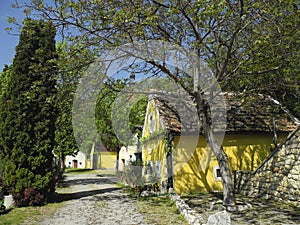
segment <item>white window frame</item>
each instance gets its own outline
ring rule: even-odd
[[[220,170],[220,167],[218,166],[214,166],[213,168],[214,180],[217,181],[222,181],[222,177],[220,176],[218,176],[218,172],[216,171]]]

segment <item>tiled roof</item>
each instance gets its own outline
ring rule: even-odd
[[[268,132],[273,130],[273,120],[275,119],[276,130],[280,132],[290,132],[297,127],[296,123],[292,120],[289,114],[283,110],[281,106],[275,103],[271,97],[258,94],[250,96],[246,98],[227,93],[224,97],[225,97],[227,108],[227,131],[249,131],[264,132]]]
[[[216,115],[223,119],[228,118],[223,124],[226,126],[226,132],[272,132],[273,128],[273,118],[275,119],[276,129],[279,132],[289,132],[295,129],[297,126],[291,119],[289,114],[283,111],[281,107],[273,101],[270,97],[257,94],[246,98],[241,95],[238,96],[232,93],[222,93],[225,103],[226,109],[222,112],[220,109],[220,113]],[[199,122],[196,111],[195,103],[193,103],[192,99],[186,96],[163,93],[158,93],[150,96],[150,99],[153,99],[160,116],[161,121],[166,129],[175,133],[181,133],[185,132],[192,133],[201,133],[202,129],[201,122]],[[217,118],[214,122],[214,130],[218,132],[219,128],[217,127],[223,125]],[[218,111],[218,102],[216,108]]]
[[[177,133],[190,132],[199,132],[200,126],[196,111],[195,112],[195,107],[190,107],[194,105],[193,104],[192,100],[186,96],[176,94],[176,95],[168,93],[161,93],[150,96],[154,101],[162,122],[165,128],[170,131]]]

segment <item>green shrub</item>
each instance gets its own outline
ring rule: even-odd
[[[58,73],[57,61],[57,54],[55,48],[55,38],[56,30],[52,23],[41,20],[35,20],[27,18],[23,23],[23,27],[20,36],[19,43],[16,48],[16,54],[7,74],[7,87],[0,97],[0,139],[0,156],[5,162],[3,170],[3,187],[15,198],[17,206],[24,206],[27,204],[40,205],[42,200],[46,200],[55,191],[55,175],[53,172],[53,152],[55,141],[56,100],[56,81]]]

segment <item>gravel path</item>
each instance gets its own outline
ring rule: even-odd
[[[63,183],[65,187],[59,189],[58,194],[58,201],[63,201],[63,206],[58,209],[52,216],[38,222],[38,224],[47,225],[71,225],[75,224],[86,225],[113,225],[117,224],[124,225],[150,225],[154,224],[158,225],[173,224],[184,224],[180,221],[172,213],[163,211],[160,215],[152,213],[149,220],[149,214],[156,203],[147,202],[143,202],[144,209],[137,209],[138,202],[137,198],[132,198],[115,184],[118,180],[115,176],[100,174],[77,174],[75,175],[68,175],[66,179]],[[268,201],[264,201],[257,199],[255,201],[246,199],[245,202],[250,202],[252,206],[250,209],[239,213],[229,213],[232,225],[251,224],[267,225],[280,224],[300,224],[300,209],[283,203]],[[214,214],[223,210],[221,204],[217,204],[220,200],[217,195],[190,195],[182,198],[192,209],[207,221],[209,215]],[[162,214],[167,215],[167,219],[162,219]],[[27,225],[32,223],[28,222],[22,225]]]
[[[117,181],[115,177],[111,177],[103,175],[99,175],[83,174],[85,175],[68,176],[64,184],[64,185],[68,186],[59,190],[59,198],[66,203],[60,208],[56,212],[51,218],[47,218],[40,223],[43,225],[72,225],[76,224],[85,225],[95,225],[100,224],[111,225],[115,224],[130,225],[130,224],[135,225],[139,224],[146,225],[143,215],[137,213],[135,206],[135,200],[130,198],[114,184]]]

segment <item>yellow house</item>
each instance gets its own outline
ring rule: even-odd
[[[96,147],[93,145],[90,152],[89,157],[86,162],[86,168],[95,169],[114,169],[116,168],[117,158],[117,152],[112,151],[108,151],[105,147],[101,146],[102,147]]]
[[[142,140],[143,174],[147,182],[157,183],[163,191],[169,188],[173,188],[176,193],[205,192],[222,190],[222,185],[218,163],[214,155],[208,146],[201,130],[201,123],[193,121],[181,121],[179,110],[186,112],[194,105],[191,100],[183,100],[178,97],[166,97],[166,93],[149,95],[146,114],[143,129]],[[253,96],[245,100],[241,100],[231,93],[223,93],[226,105],[227,122],[226,123],[226,132],[222,145],[227,156],[231,170],[254,170],[269,154],[276,143],[284,139],[296,126],[292,121],[287,113],[283,112],[279,106],[269,97],[258,95]],[[183,132],[183,123],[185,123],[185,132]]]

